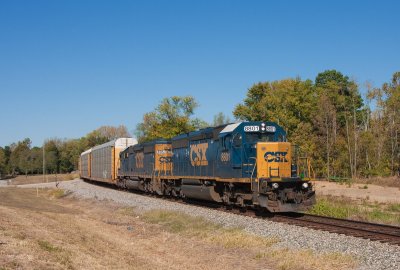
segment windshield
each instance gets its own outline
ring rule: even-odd
[[[265,142],[269,142],[274,141],[274,134],[256,133],[247,133],[245,134],[246,142],[248,143]]]

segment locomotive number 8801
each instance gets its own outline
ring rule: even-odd
[[[88,150],[80,155],[81,177],[90,180],[109,182],[124,188],[128,188],[161,195],[212,201],[222,203],[229,206],[250,207],[265,209],[271,212],[283,212],[302,211],[311,207],[315,202],[315,194],[311,182],[309,159],[299,155],[298,148],[286,141],[286,133],[280,126],[272,122],[241,122],[203,129],[174,137],[170,140],[162,139],[140,144],[132,139],[123,138]],[[103,178],[93,177],[99,169],[115,171]],[[97,159],[99,149],[108,149],[109,158]],[[124,139],[126,143],[118,147]]]

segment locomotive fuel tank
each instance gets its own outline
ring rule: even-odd
[[[208,185],[201,182],[201,181],[189,179],[183,179],[182,182],[182,191],[185,196],[185,197],[193,199],[210,201],[217,202],[222,202],[221,198],[217,192],[215,192],[215,188],[214,185]]]

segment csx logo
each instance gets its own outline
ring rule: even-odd
[[[208,143],[201,143],[199,144],[194,144],[190,145],[190,157],[191,165],[194,166],[207,166],[208,164],[207,158],[206,156],[206,152],[208,148]]]
[[[288,162],[287,157],[286,159],[287,152],[266,152],[264,156],[265,161],[270,162]]]

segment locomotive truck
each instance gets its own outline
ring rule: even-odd
[[[117,142],[111,142],[84,152],[81,156],[81,177],[90,180],[108,182],[124,188],[161,195],[217,202],[230,207],[236,206],[244,209],[249,207],[267,210],[271,212],[295,212],[307,210],[315,203],[315,194],[311,181],[311,172],[309,159],[300,155],[298,147],[287,142],[286,133],[281,126],[272,122],[242,122],[207,128],[179,135],[170,140],[161,139],[137,145],[131,138],[128,144],[127,138],[117,139],[127,142],[124,150],[113,151]],[[106,160],[94,159],[94,152],[103,148],[110,148],[106,152],[113,156],[107,159],[112,161],[114,167],[107,165],[107,167],[114,170],[114,174],[108,174],[103,170],[104,179],[87,173],[88,168],[100,167],[96,164]]]

